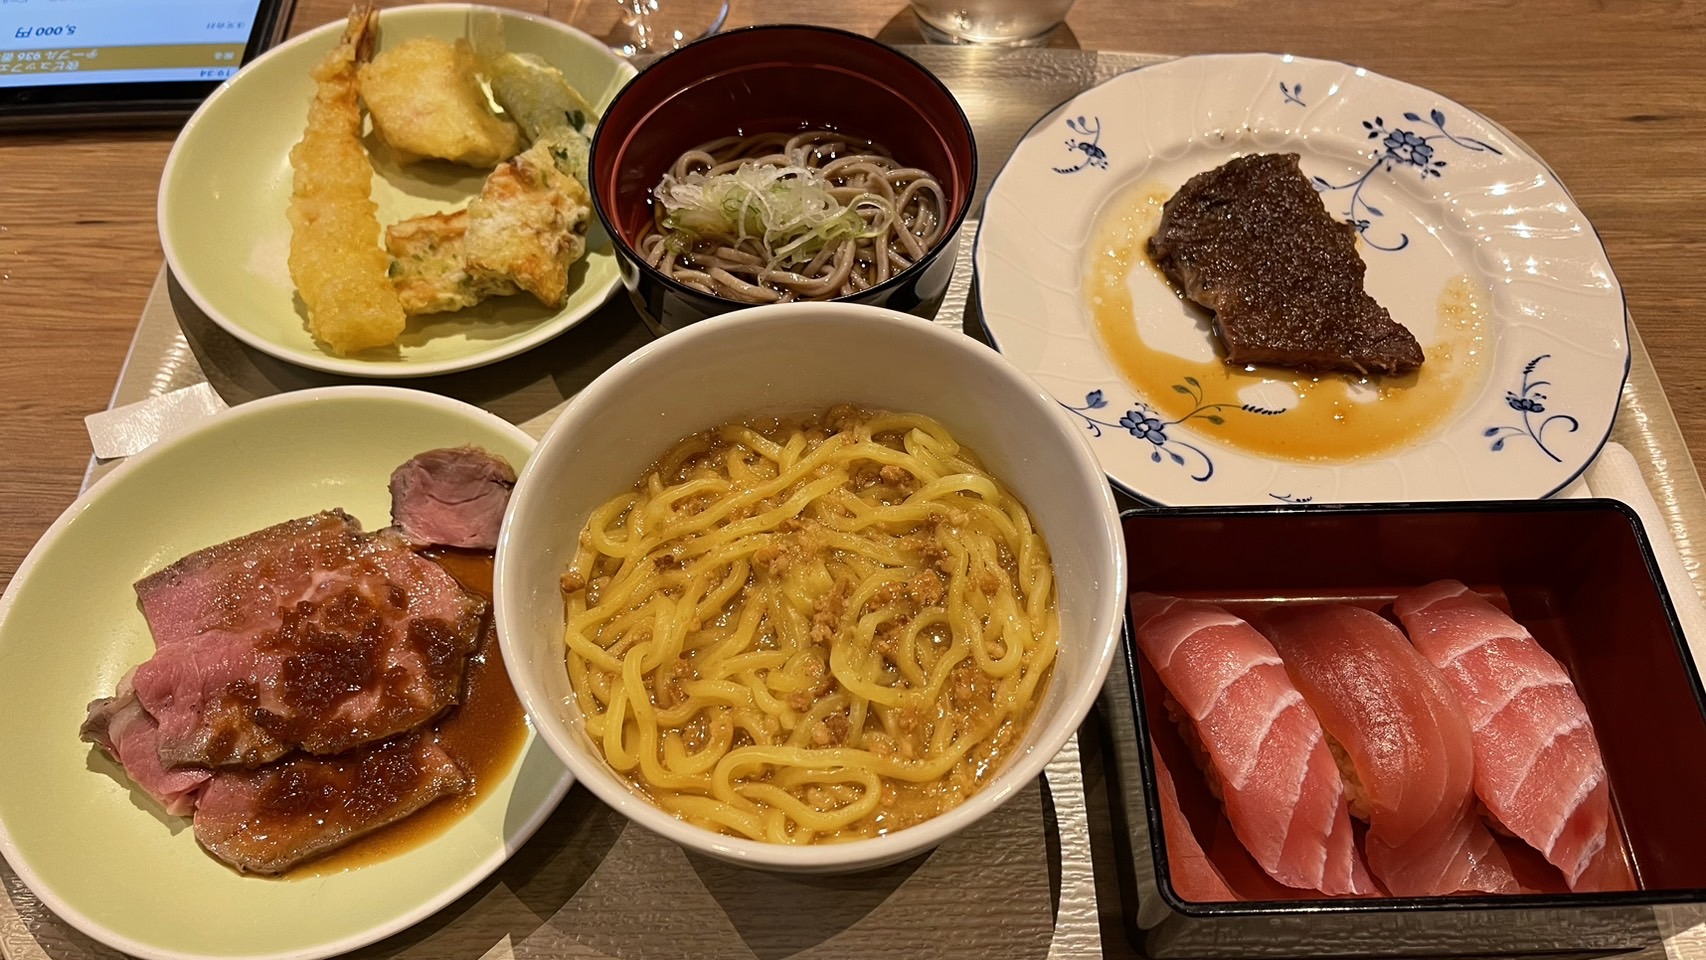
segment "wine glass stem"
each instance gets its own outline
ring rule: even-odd
[[[626,55],[667,52],[695,39],[715,33],[720,29],[728,13],[728,0],[615,0],[622,11],[621,24],[627,36],[612,44]]]

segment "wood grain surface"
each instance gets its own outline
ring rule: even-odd
[[[1695,259],[1706,243],[1706,3],[1678,0],[1447,0],[1342,4],[1224,0],[1078,0],[1052,45],[1171,54],[1263,50],[1343,60],[1435,90],[1497,119],[1524,139],[1552,164],[1601,234],[1690,449],[1706,453],[1706,340],[1698,327],[1706,300]],[[33,543],[76,494],[90,453],[82,417],[106,407],[137,320],[161,261],[154,216],[157,183],[176,130],[0,133],[0,469],[0,587],[7,583]],[[728,25],[795,21],[833,25],[898,43],[921,42],[912,14],[900,0],[733,0]],[[508,5],[564,20],[603,36],[617,23],[615,0],[513,0]],[[298,0],[292,33],[341,16],[347,0]]]

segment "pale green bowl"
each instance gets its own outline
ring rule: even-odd
[[[115,470],[68,508],[27,556],[0,602],[0,852],[46,906],[87,935],[140,957],[311,958],[343,952],[404,928],[446,905],[503,863],[552,811],[571,783],[566,770],[532,733],[512,769],[468,814],[431,840],[395,856],[322,876],[309,867],[283,880],[241,876],[200,850],[184,819],[169,817],[125,780],[115,764],[77,736],[89,700],[109,694],[126,670],[150,656],[154,646],[132,588],[132,582],[190,552],[283,520],[341,505],[371,530],[389,524],[388,474],[421,450],[474,442],[522,467],[533,441],[517,428],[477,408],[424,392],[372,385],[290,393],[244,404],[163,442]]]
[[[569,302],[558,312],[542,306],[526,294],[498,298],[459,312],[413,318],[397,345],[340,358],[311,337],[286,266],[291,232],[286,214],[293,182],[288,152],[301,138],[314,85],[308,72],[338,41],[344,28],[342,20],[305,33],[259,58],[216,91],[187,123],[168,158],[158,195],[158,228],[167,263],[187,294],[210,319],[247,345],[278,358],[318,370],[368,378],[425,376],[472,368],[518,354],[562,333],[595,311],[620,284],[611,241],[594,221],[587,257],[571,270]],[[506,49],[542,56],[601,110],[636,71],[599,41],[554,20],[460,3],[391,8],[380,13],[380,49],[418,35],[454,39],[467,36],[470,13],[501,17]],[[371,189],[381,227],[405,218],[459,208],[479,192],[486,172],[439,162],[400,166],[388,162],[369,140],[376,167]]]

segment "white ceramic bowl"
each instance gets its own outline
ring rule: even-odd
[[[583,784],[630,819],[687,847],[740,864],[783,871],[848,872],[897,861],[932,847],[987,814],[1032,781],[1078,727],[1101,687],[1118,642],[1124,594],[1125,560],[1112,493],[1088,445],[1051,396],[994,351],[968,337],[906,314],[853,304],[809,303],[757,307],[699,324],[654,341],[599,377],[568,404],[520,475],[502,531],[496,559],[496,619],[506,664],[534,727]],[[724,836],[677,819],[631,790],[585,734],[565,668],[560,578],[592,509],[631,485],[676,439],[735,418],[820,411],[838,401],[936,417],[1027,505],[1052,550],[1062,637],[1054,672],[1020,747],[992,781],[961,805],[929,821],[882,837],[837,844],[790,846]]]

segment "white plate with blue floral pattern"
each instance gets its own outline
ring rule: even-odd
[[[1496,124],[1430,91],[1339,63],[1255,53],[1184,58],[1126,73],[1079,95],[1041,119],[1021,141],[990,191],[974,253],[982,320],[993,344],[1056,396],[1065,417],[1088,433],[1110,479],[1136,497],[1161,504],[1358,502],[1545,497],[1562,489],[1590,463],[1609,433],[1630,358],[1623,296],[1596,233],[1549,169]],[[1426,358],[1417,374],[1384,378],[1228,366],[1219,359],[1207,311],[1185,301],[1143,252],[1165,201],[1190,177],[1248,153],[1295,153],[1331,215],[1356,227],[1368,292],[1416,335]]]

